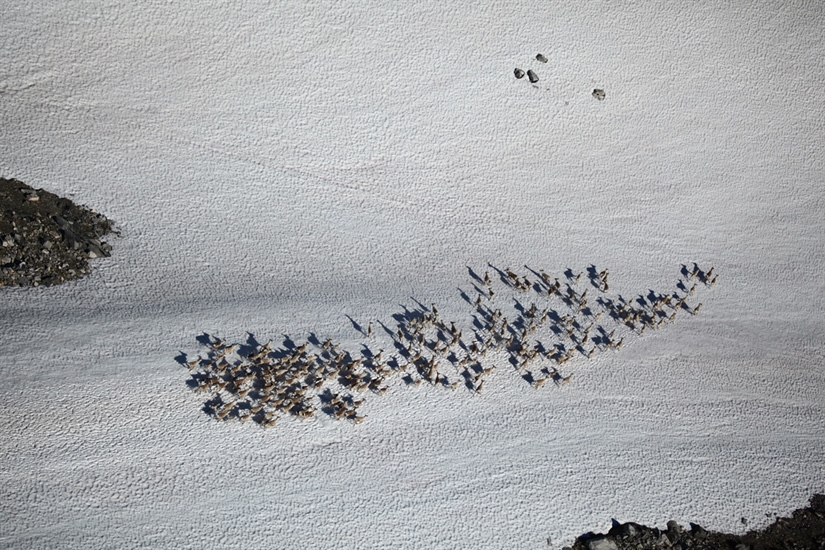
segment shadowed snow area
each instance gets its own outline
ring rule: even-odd
[[[0,174],[89,206],[117,221],[122,235],[86,278],[47,288],[0,288],[0,416],[0,547],[301,548],[545,548],[571,544],[581,533],[608,531],[612,518],[663,527],[668,519],[736,533],[769,524],[768,513],[786,514],[825,489],[825,284],[825,163],[822,152],[825,6],[815,2],[736,2],[723,8],[669,3],[508,2],[465,8],[441,3],[245,2],[200,4],[111,2],[5,2],[0,29]],[[534,389],[511,372],[492,373],[481,394],[394,383],[364,404],[365,423],[286,418],[270,429],[209,418],[175,357],[198,353],[203,332],[236,341],[329,338],[356,352],[364,338],[351,323],[392,322],[404,305],[437,303],[443,319],[465,320],[472,310],[457,289],[469,290],[467,265],[480,274],[488,263],[525,273],[524,264],[558,276],[567,269],[610,268],[610,293],[626,296],[673,288],[681,264],[714,267],[719,281],[702,296],[702,312],[592,359],[570,360],[571,383]],[[378,330],[369,347],[393,350],[391,337]],[[533,70],[540,80],[515,79],[514,69]]]

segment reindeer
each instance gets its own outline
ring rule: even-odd
[[[462,333],[463,332],[459,331],[455,334],[454,334],[451,340],[450,346],[456,345],[460,340],[462,336]],[[445,352],[447,348],[449,347],[445,347]]]
[[[257,352],[249,355],[247,358],[251,361],[256,363],[268,355],[269,351],[268,349],[262,349]]]
[[[428,373],[427,377],[431,384],[435,385],[437,383],[438,377],[437,364],[431,360],[428,367]]]
[[[235,403],[234,401],[230,401],[230,402],[225,404],[215,415],[219,420],[224,420],[224,418],[230,414],[234,407]]]
[[[694,262],[693,268],[691,272],[690,273],[690,279],[694,278],[700,273],[700,269],[698,265]]]
[[[373,391],[378,393],[381,388],[381,385],[384,380],[382,376],[378,376],[371,379],[368,383],[368,388]]]

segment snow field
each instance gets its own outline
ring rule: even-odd
[[[823,301],[825,171],[819,138],[825,123],[817,90],[825,76],[821,5],[809,2],[703,7],[662,2],[589,5],[514,3],[467,6],[320,3],[309,7],[260,1],[192,7],[171,3],[9,3],[0,29],[1,173],[91,206],[119,223],[124,233],[88,279],[49,289],[4,289],[0,298],[0,411],[7,420],[0,430],[0,546],[12,547],[546,548],[548,536],[558,548],[583,532],[607,529],[612,518],[662,526],[669,519],[737,532],[769,523],[766,512],[787,513],[823,489],[825,367]],[[396,386],[364,403],[369,419],[360,425],[329,420],[285,421],[272,430],[209,419],[173,357],[199,349],[194,337],[204,332],[236,340],[316,333],[357,349],[360,338],[346,319],[386,321],[412,298],[438,304],[444,318],[463,319],[468,309],[456,290],[489,261],[499,267],[584,270],[591,263],[611,271],[611,290],[629,297],[648,289],[671,289],[682,262],[715,267],[720,276],[699,314],[576,367],[574,383],[535,391],[509,372],[496,373],[481,395]],[[511,77],[515,66],[538,71],[537,88]],[[590,97],[595,86],[606,90],[605,102]],[[529,65],[539,51],[549,63]]]

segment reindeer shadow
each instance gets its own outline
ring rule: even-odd
[[[417,305],[419,306],[419,314],[422,315],[430,312],[430,309],[414,297],[409,298]]]
[[[418,310],[411,310],[405,305],[398,304],[402,307],[403,311],[393,314],[391,317],[397,322],[401,325],[405,325],[410,322],[414,320],[422,318],[422,312]]]
[[[507,287],[512,288],[513,284],[509,277],[506,273],[492,264],[488,262],[488,266],[496,272],[499,277],[500,281]]]
[[[353,319],[350,315],[346,314],[345,316],[350,322],[353,328],[358,332],[362,334],[362,336],[366,336],[366,332],[364,328],[358,322]]]
[[[290,351],[294,351],[298,347],[296,343],[292,340],[290,336],[286,334],[282,334],[283,338],[282,346],[286,349]]]
[[[394,332],[381,321],[377,319],[377,324],[383,329],[385,333],[394,339],[397,337],[397,333],[395,332]]]
[[[211,347],[213,342],[213,337],[204,331],[203,333],[199,335],[195,338],[197,342],[206,347]]]
[[[254,334],[248,331],[246,333],[247,337],[246,338],[246,345],[252,347],[259,347],[261,344],[257,339]]]
[[[605,291],[602,278],[595,265],[592,264],[586,268],[586,272],[590,283],[596,289],[601,291]],[[605,282],[607,273],[605,271]]]
[[[481,276],[478,275],[470,266],[466,266],[468,270],[468,272],[471,278],[478,282],[479,284],[484,285],[484,282]]]
[[[525,263],[524,268],[525,268],[529,271],[540,281],[544,281],[544,277],[540,274],[542,273],[536,271],[527,265]]]

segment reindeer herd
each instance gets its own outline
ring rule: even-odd
[[[691,269],[684,265],[674,291],[662,295],[653,291],[630,300],[609,296],[608,270],[597,271],[594,265],[576,275],[569,269],[560,277],[553,277],[541,270],[522,274],[492,266],[482,277],[471,271],[474,298],[462,290],[461,295],[470,308],[470,327],[442,319],[435,303],[428,307],[419,304],[393,316],[397,326],[393,329],[379,322],[391,352],[380,349],[374,353],[366,344],[356,353],[329,339],[322,342],[313,334],[299,345],[288,338],[277,348],[250,340],[247,344],[231,343],[207,335],[201,338],[207,350],[190,361],[183,357],[178,360],[193,373],[188,384],[196,391],[209,395],[203,410],[219,420],[252,421],[269,428],[286,415],[306,419],[320,412],[336,419],[360,423],[367,417],[359,411],[367,394],[384,394],[394,379],[400,379],[408,388],[424,384],[450,390],[464,389],[473,393],[481,393],[489,376],[497,369],[496,364],[507,365],[536,390],[550,382],[561,387],[572,379],[572,372],[562,372],[575,357],[590,358],[599,353],[620,350],[625,342],[673,323],[679,313],[697,315],[702,303],[691,304],[699,286],[712,287],[718,279],[712,268],[705,272],[695,263]],[[358,327],[363,337],[375,341],[372,321],[365,330]]]

